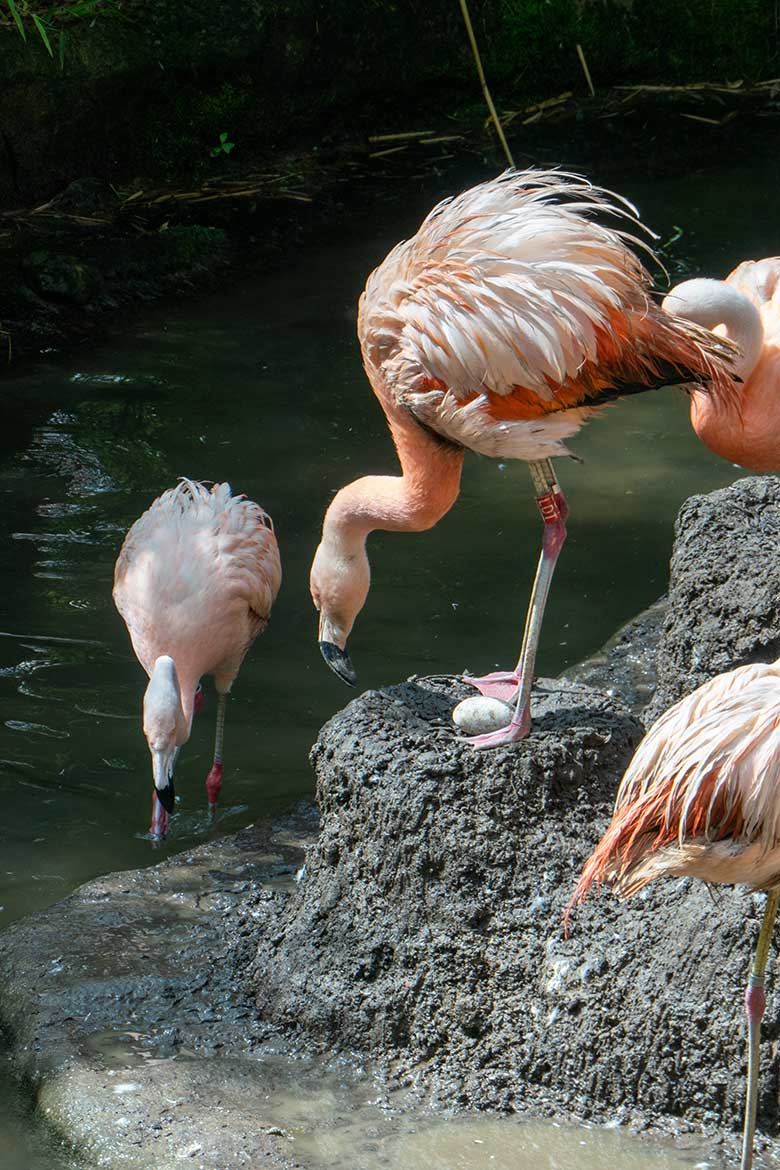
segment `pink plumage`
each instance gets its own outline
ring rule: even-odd
[[[241,496],[233,496],[227,483],[211,487],[183,478],[177,487],[163,493],[128,531],[115,567],[113,599],[126,624],[135,653],[150,679],[144,702],[144,725],[153,760],[156,792],[172,806],[172,793],[167,792],[177,752],[189,736],[198,686],[203,675],[212,674],[219,697],[215,759],[207,784],[210,804],[215,807],[221,781],[221,755],[224,702],[249,647],[267,623],[281,583],[281,564],[272,522],[261,506]]]
[[[311,574],[311,595],[320,614],[319,640],[325,661],[348,683],[356,680],[345,644],[369,591],[370,573],[365,548],[366,536],[374,530],[420,532],[434,525],[457,499],[465,449],[500,458],[518,458],[528,463],[544,525],[543,548],[519,659],[515,669],[468,680],[485,695],[514,702],[512,718],[504,729],[469,741],[477,747],[491,747],[521,738],[530,729],[530,696],[537,643],[553,570],[565,538],[568,507],[549,459],[568,454],[566,442],[590,416],[618,397],[668,384],[701,385],[717,400],[735,396],[730,364],[735,352],[730,343],[696,324],[663,311],[651,296],[652,282],[638,255],[652,252],[632,231],[644,231],[631,204],[577,176],[555,171],[509,171],[436,206],[412,238],[397,245],[370,276],[360,302],[358,332],[366,373],[386,416],[401,465],[401,477],[367,476],[339,490],[328,510]]]
[[[580,901],[593,883],[608,882],[622,896],[634,894],[650,881],[664,875],[693,876],[709,882],[750,884],[754,889],[776,885],[780,879],[780,660],[774,663],[749,665],[715,677],[670,708],[652,727],[639,746],[620,784],[611,825],[584,868],[573,900]]]
[[[653,282],[636,253],[652,251],[630,228],[647,234],[631,204],[577,176],[557,171],[510,172],[441,203],[429,214],[414,237],[397,245],[369,278],[360,303],[358,334],[368,375],[383,404],[388,399],[446,438],[486,455],[532,461],[568,454],[562,441],[576,432],[599,404],[634,391],[672,383],[707,382],[721,396],[732,394],[733,382],[723,358],[731,352],[708,331],[664,313],[651,295]]]

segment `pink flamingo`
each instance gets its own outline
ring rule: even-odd
[[[513,671],[466,679],[486,696],[515,701],[508,726],[468,741],[481,749],[523,738],[530,728],[530,698],[537,644],[552,574],[566,534],[567,504],[549,460],[569,454],[564,442],[603,406],[621,396],[674,383],[702,383],[720,398],[735,393],[727,362],[731,346],[706,330],[666,314],[651,300],[651,278],[629,245],[645,246],[621,228],[602,226],[593,219],[599,212],[642,229],[632,205],[573,174],[532,170],[506,173],[435,207],[413,238],[396,246],[369,278],[360,302],[358,331],[366,374],[385,413],[401,466],[401,477],[363,477],[339,491],[329,507],[311,573],[311,593],[319,615],[319,643],[327,664],[345,681],[354,685],[355,675],[345,644],[370,587],[365,541],[372,530],[416,532],[431,528],[457,499],[464,449],[503,459],[527,461],[543,523],[542,549],[518,661]]]
[[[721,401],[697,390],[692,391],[691,420],[696,433],[709,448],[729,461],[759,472],[780,471],[780,431],[775,423],[780,392],[780,257],[742,263],[722,281],[700,278],[686,281],[674,288],[663,301],[663,309],[712,329],[735,343],[740,353],[733,370],[743,383],[737,396]]]
[[[590,859],[585,864],[566,916],[595,883],[608,882],[621,897],[631,896],[662,875],[692,876],[709,883],[744,884],[769,893],[745,999],[748,1023],[749,1065],[741,1170],[751,1167],[756,1110],[760,1022],[765,1009],[764,974],[780,891],[780,659],[770,665],[747,665],[712,679],[669,709],[643,738],[621,783],[611,824]]]
[[[135,653],[149,678],[143,705],[143,728],[151,752],[154,786],[150,833],[157,838],[165,837],[174,803],[173,770],[179,751],[189,738],[202,675],[213,674],[218,697],[214,760],[205,784],[211,814],[215,814],[222,781],[222,751],[226,699],[247,651],[267,623],[281,583],[281,564],[271,519],[260,506],[242,496],[232,496],[229,484],[216,484],[210,489],[198,482],[183,478],[178,486],[163,493],[129,529],[115,566],[113,599],[126,624]]]

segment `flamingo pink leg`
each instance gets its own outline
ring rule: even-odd
[[[227,693],[221,693],[218,697],[218,701],[214,755],[213,763],[205,783],[209,808],[212,818],[216,815],[218,801],[221,789],[223,772],[222,755]]]
[[[780,891],[772,889],[768,893],[761,927],[745,996],[745,1007],[748,1024],[748,1080],[745,1106],[742,1155],[740,1170],[751,1170],[752,1165],[758,1094],[760,1025],[766,1007],[765,976],[769,950],[780,898]]]
[[[528,734],[531,724],[530,701],[536,655],[544,612],[555,567],[566,537],[566,522],[569,512],[566,500],[556,481],[552,466],[549,460],[528,465],[537,490],[544,489],[535,497],[544,522],[542,549],[528,609],[519,660],[513,672],[498,672],[479,678],[464,676],[464,680],[477,688],[482,694],[507,701],[516,700],[512,718],[507,726],[497,731],[466,739],[473,747],[485,749],[520,740]]]

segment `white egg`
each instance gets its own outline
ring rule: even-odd
[[[473,735],[491,732],[504,727],[508,724],[513,713],[513,707],[497,699],[477,695],[461,701],[452,712],[452,720],[464,734]]]

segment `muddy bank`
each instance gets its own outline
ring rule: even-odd
[[[643,612],[620,628],[596,654],[563,672],[562,677],[591,686],[621,700],[647,727],[646,710],[655,693],[657,682],[659,648],[669,609],[669,596],[664,596]]]
[[[242,946],[239,933],[229,938],[228,925],[251,888],[253,921],[276,913],[281,890],[290,885],[317,820],[313,808],[304,806],[287,817],[184,853],[153,868],[108,876],[85,885],[65,901],[0,933],[0,1020],[12,1047],[16,1071],[31,1084],[41,1116],[91,1164],[128,1170],[165,1170],[185,1164],[208,1170],[257,1166],[290,1170],[299,1165],[290,1138],[263,1113],[267,1077],[261,1061],[248,1052],[261,1038],[246,990],[236,983],[233,961]]]

